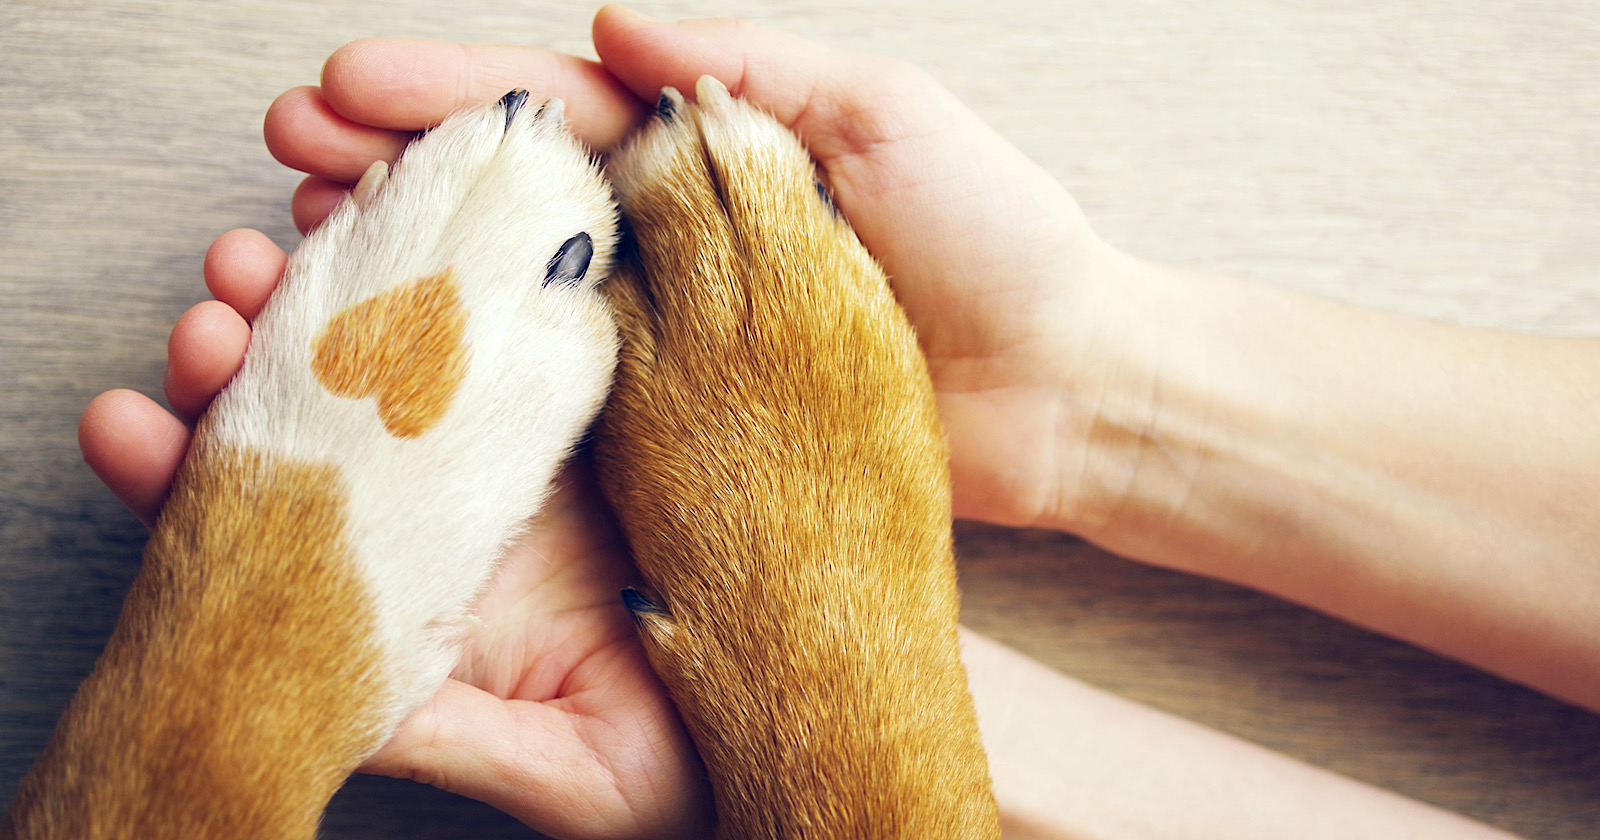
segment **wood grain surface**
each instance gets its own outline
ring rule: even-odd
[[[1600,335],[1600,6],[1523,0],[1493,4],[1183,0],[765,3],[641,3],[657,18],[740,14],[844,47],[900,56],[924,66],[1070,188],[1106,238],[1138,254],[1229,272],[1391,311],[1510,330]],[[259,136],[261,114],[279,91],[315,81],[322,58],[344,41],[377,34],[536,44],[585,53],[592,6],[559,2],[389,2],[141,0],[94,3],[0,1],[0,801],[6,801],[110,631],[145,534],[79,460],[76,416],[96,392],[125,385],[159,397],[166,330],[187,306],[205,297],[199,263],[209,240],[231,227],[260,227],[286,247],[295,244],[286,206],[296,178],[266,155]],[[1536,838],[1591,838],[1600,824],[1600,718],[1441,659],[1248,591],[1128,563],[1064,536],[963,524],[959,529],[966,622],[1080,679],[1301,758]],[[357,778],[334,803],[326,837],[524,837],[528,830],[485,807],[405,781]]]

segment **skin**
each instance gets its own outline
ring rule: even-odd
[[[1351,309],[1240,281],[1144,262],[1103,244],[1066,192],[923,73],[903,63],[839,52],[746,22],[701,20],[662,26],[612,6],[596,15],[593,36],[602,65],[538,49],[370,39],[342,47],[325,64],[321,86],[289,90],[269,110],[264,131],[274,156],[307,174],[292,203],[302,229],[322,219],[374,158],[394,159],[408,137],[462,104],[492,100],[515,86],[566,99],[574,131],[602,153],[635,126],[663,84],[686,90],[704,73],[772,112],[808,142],[839,207],[892,277],[929,361],[951,446],[956,515],[997,523],[1068,530],[1132,558],[1257,587],[1458,658],[1596,710],[1600,708],[1600,637],[1587,624],[1600,577],[1590,549],[1600,538],[1600,515],[1593,508],[1600,448],[1579,413],[1600,391],[1600,343],[1463,330]],[[580,463],[481,609],[487,623],[455,678],[366,768],[419,779],[486,801],[558,837],[702,834],[707,817],[701,772],[614,599],[634,573]],[[1228,738],[1160,736],[1170,762],[1151,761],[1149,711],[1092,694],[988,644],[967,650],[981,716],[998,704],[1014,728],[985,726],[1001,803],[1017,836],[1205,836],[1193,809],[1210,808],[1225,837],[1298,836],[1306,824],[1409,825],[1395,836],[1474,836],[1487,830],[1305,768],[1291,772]],[[157,514],[193,421],[241,360],[253,317],[283,269],[284,254],[257,232],[236,230],[219,238],[205,258],[206,283],[217,299],[186,312],[172,332],[166,390],[175,415],[131,391],[104,393],[87,408],[79,432],[86,461],[146,523]],[[1028,795],[1023,782],[1051,777],[1059,790],[1120,774],[1130,782],[1068,814]],[[1196,762],[1251,783],[1178,799]],[[1071,748],[1085,718],[1124,736],[1087,752]],[[1130,814],[1164,830],[1130,831]]]

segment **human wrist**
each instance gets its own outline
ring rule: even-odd
[[[1278,466],[1300,442],[1285,439],[1309,409],[1300,377],[1339,337],[1341,308],[1265,285],[1147,261],[1107,247],[1081,297],[1077,327],[1066,334],[1065,356],[1075,361],[1060,393],[1057,445],[1058,504],[1039,524],[1076,534],[1109,550],[1150,563],[1225,578],[1238,578],[1229,564],[1250,555],[1263,530],[1277,524],[1296,477]]]
[[[1128,558],[1250,586],[1409,641],[1591,708],[1600,708],[1600,647],[1586,625],[1560,618],[1583,613],[1600,576],[1590,559],[1600,520],[1587,503],[1600,448],[1584,431],[1585,395],[1600,372],[1600,346],[1593,342],[1472,330],[1354,308],[1262,285],[1124,259],[1111,272],[1121,285],[1099,287],[1089,336],[1070,351],[1089,361],[1061,396],[1057,504],[1039,524],[1072,532]]]
[[[1064,361],[1055,376],[1056,424],[1051,445],[1055,489],[1051,505],[1042,507],[1036,525],[1070,532],[1114,550],[1156,542],[1185,496],[1193,458],[1208,432],[1208,380],[1203,359],[1209,344],[1200,327],[1207,319],[1201,311],[1214,303],[1200,286],[1207,280],[1136,258],[1106,245],[1098,249],[1074,294],[1067,328],[1060,330],[1053,356]]]

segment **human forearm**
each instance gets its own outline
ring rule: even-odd
[[[1011,840],[1058,838],[1134,840],[1266,840],[1365,837],[1470,840],[1506,840],[1510,834],[1301,763],[1253,745],[1105,693],[1068,678],[990,640],[967,631],[963,651],[1002,815],[1005,836]]]
[[[1600,641],[1588,626],[1600,585],[1600,514],[1592,504],[1600,471],[1600,448],[1583,421],[1600,384],[1600,343],[1463,329],[1364,311],[1229,279],[1192,274],[1123,258],[1108,263],[1119,274],[1100,297],[1099,315],[1119,337],[1107,374],[1070,397],[1083,427],[1056,524],[1132,557],[1260,588],[1455,657],[1591,708],[1600,708]]]

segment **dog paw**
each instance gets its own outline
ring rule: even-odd
[[[616,384],[602,423],[603,456],[613,465],[614,489],[628,494],[623,516],[647,516],[661,529],[725,537],[741,505],[761,512],[745,521],[779,520],[821,540],[832,525],[884,510],[931,511],[935,524],[947,517],[945,451],[927,372],[916,339],[880,268],[830,201],[806,150],[786,128],[707,77],[700,80],[692,103],[670,88],[663,91],[653,120],[607,164],[632,238],[608,288],[624,339]],[[657,587],[664,612],[683,618],[671,583]],[[690,561],[696,573],[734,574]],[[669,576],[684,564],[681,556],[661,570]],[[761,562],[756,558],[738,558],[733,569]],[[793,534],[767,534],[776,544]]]
[[[653,666],[677,704],[712,777],[722,836],[791,836],[793,826],[813,826],[816,836],[993,836],[994,806],[958,650],[946,451],[930,380],[914,334],[878,267],[822,190],[809,155],[785,128],[706,77],[697,86],[695,103],[666,89],[648,126],[607,164],[632,236],[607,286],[624,340],[613,391],[596,431],[596,463],[649,589],[623,593]]]
[[[448,672],[458,654],[467,612],[503,549],[541,504],[554,472],[598,410],[610,381],[618,341],[608,307],[597,287],[608,271],[617,237],[611,192],[589,155],[565,129],[559,100],[537,107],[516,91],[491,106],[457,114],[414,141],[392,169],[375,164],[347,201],[297,249],[276,292],[255,322],[252,342],[241,372],[216,401],[202,424],[203,451],[250,453],[251,457],[333,471],[345,538],[367,589],[398,709],[407,710],[427,697]]]
[[[678,641],[742,628],[725,613],[774,597],[855,597],[885,572],[860,551],[832,552],[840,540],[860,542],[886,510],[905,514],[936,541],[948,530],[944,447],[926,371],[913,333],[879,269],[822,189],[810,156],[787,129],[706,76],[689,103],[674,89],[663,90],[652,122],[610,161],[607,168],[632,236],[608,289],[624,340],[613,392],[597,434],[602,475],[630,534],[642,569],[656,594],[650,609],[633,611],[647,630],[671,628]],[[785,554],[784,578],[774,580],[769,559],[742,551]],[[846,593],[829,574],[866,577],[866,584]]]

